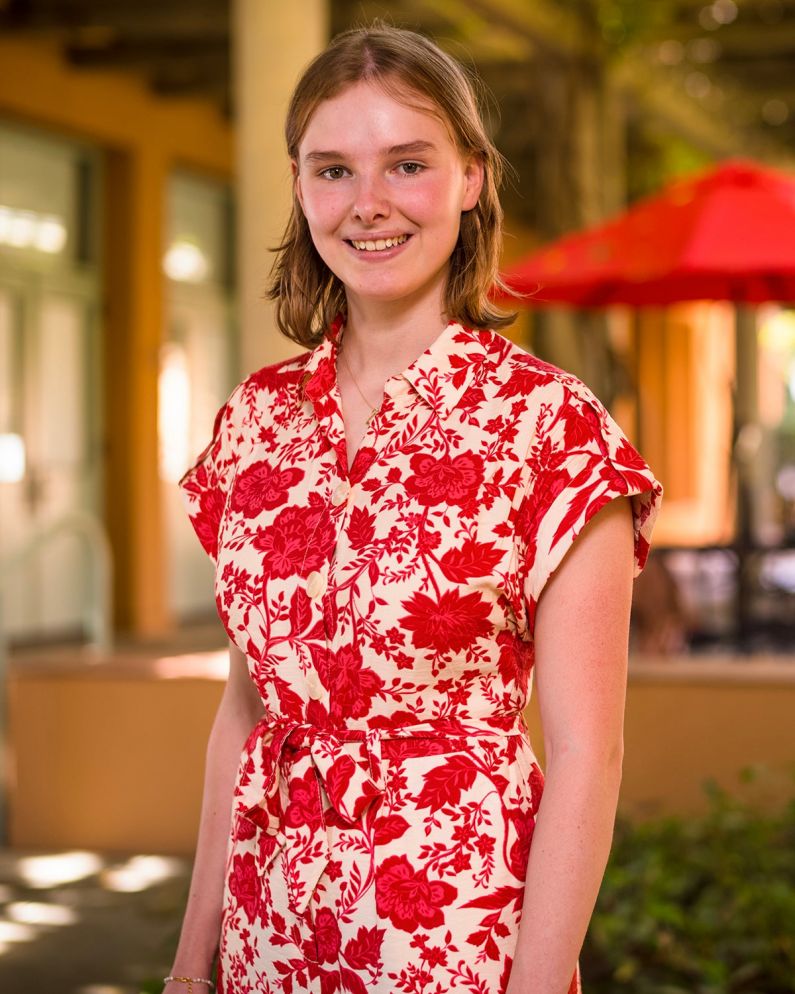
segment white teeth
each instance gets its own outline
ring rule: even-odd
[[[394,238],[380,239],[373,241],[360,241],[352,240],[352,243],[356,249],[364,251],[379,251],[399,245],[406,241],[409,236],[405,234]]]

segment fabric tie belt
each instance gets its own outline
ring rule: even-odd
[[[327,729],[286,719],[263,718],[252,731],[244,747],[235,795],[235,815],[247,818],[267,834],[260,842],[258,861],[263,874],[280,850],[285,849],[285,875],[289,904],[297,914],[303,914],[331,856],[323,797],[327,798],[336,819],[349,826],[358,822],[371,802],[384,793],[382,759],[447,752],[452,748],[471,748],[473,738],[519,736],[528,741],[527,727],[520,712],[489,721],[468,719],[463,721],[435,720],[384,730],[341,728]],[[404,740],[434,740],[423,748]]]

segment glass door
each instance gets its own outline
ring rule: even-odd
[[[5,563],[0,596],[0,625],[12,644],[83,636],[90,561],[74,517],[99,514],[101,435],[97,399],[98,342],[97,323],[99,300],[95,245],[97,158],[93,150],[43,133],[0,124],[0,560]]]
[[[78,512],[98,512],[98,443],[92,370],[93,301],[83,288],[60,286],[54,281],[31,276],[14,280],[0,277],[0,366],[3,380],[0,413],[0,450],[3,454],[0,472],[0,546],[3,556],[14,556],[13,576],[4,582],[2,603],[5,632],[13,642],[79,636],[88,593],[87,554],[80,536],[66,522]],[[17,554],[33,543],[36,549],[21,559]]]
[[[167,282],[167,329],[160,362],[159,399],[159,438],[162,496],[166,524],[169,590],[173,613],[183,624],[215,616],[211,563],[198,542],[188,520],[176,483],[210,440],[215,415],[233,386],[235,353],[231,295],[231,201],[228,186],[180,172],[171,179],[168,196],[168,225],[164,266]]]

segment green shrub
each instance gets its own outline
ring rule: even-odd
[[[667,817],[640,824],[618,822],[613,850],[582,956],[583,981],[586,994],[789,994],[795,993],[795,798],[778,814],[757,813],[750,804],[738,801],[714,784],[708,784],[709,810],[699,818]]]

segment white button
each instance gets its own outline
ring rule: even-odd
[[[316,599],[324,594],[328,580],[323,572],[313,571],[308,576],[306,590],[311,599]]]
[[[307,688],[309,697],[316,700],[322,699],[324,695],[324,688],[320,680],[317,672],[313,669],[307,675]]]
[[[334,490],[331,497],[332,503],[337,506],[345,502],[350,494],[351,487],[348,481],[342,481]]]

